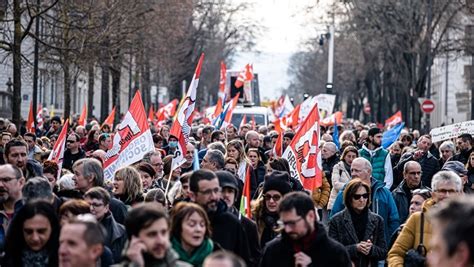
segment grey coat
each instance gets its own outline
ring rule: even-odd
[[[329,236],[333,238],[345,246],[351,259],[357,267],[373,266],[377,266],[377,262],[386,258],[387,253],[387,249],[384,232],[384,225],[382,217],[374,213],[369,211],[368,220],[363,240],[366,241],[370,239],[373,244],[371,251],[367,256],[357,251],[357,243],[360,242],[357,236],[355,228],[354,228],[349,210],[346,207],[345,209],[333,216],[329,223]]]

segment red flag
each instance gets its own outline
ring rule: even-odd
[[[111,112],[108,116],[104,121],[102,125],[106,125],[105,124],[109,125],[110,128],[113,129],[114,119],[115,117],[116,107],[114,106]]]
[[[392,126],[396,125],[401,122],[403,121],[402,116],[402,115],[401,111],[397,111],[397,112],[385,121],[385,126]]]
[[[238,88],[242,87],[245,81],[249,81],[253,80],[253,66],[250,64],[246,64],[246,65],[243,71],[239,73],[239,75],[234,84],[236,88]]]
[[[79,119],[78,120],[78,125],[83,126],[85,127],[87,118],[87,107],[85,103],[84,103],[82,111]]]
[[[317,103],[311,111],[295,135],[289,146],[286,149],[282,157],[288,159],[290,167],[290,173],[293,178],[300,180],[304,188],[311,190],[321,186],[322,182],[322,176],[321,157],[319,149],[319,136],[320,132],[319,119],[319,113]]]
[[[58,170],[58,176],[60,175],[62,167],[63,161],[64,152],[66,148],[65,145],[67,137],[68,130],[69,124],[69,119],[67,119],[63,126],[61,131],[48,158],[48,160],[50,160],[55,161],[58,165],[59,169]]]
[[[154,120],[154,112],[155,114],[154,109],[152,104],[149,109],[148,118],[149,121],[153,122]]]
[[[230,102],[226,104],[225,111],[223,112],[226,112],[224,120],[221,126],[221,128],[224,128],[231,124],[232,117],[233,113],[234,110],[237,105],[238,100],[240,95],[240,92],[238,92]]]
[[[43,122],[42,107],[43,106],[39,105],[37,111],[36,119],[37,121],[37,127],[38,129],[42,129],[43,127]]]
[[[249,166],[247,164],[247,168],[242,195],[240,206],[240,210],[242,214],[248,218],[251,218],[251,204],[250,206],[251,200],[251,192],[250,187],[251,187],[250,183],[251,179],[251,175]]]
[[[159,122],[164,121],[171,118],[175,115],[178,103],[178,99],[173,99],[171,102],[164,106],[158,109],[158,110],[155,115],[158,121]]]
[[[186,148],[190,134],[194,111],[197,91],[197,87],[198,87],[201,69],[204,58],[204,54],[201,54],[200,58],[196,67],[196,69],[185,98],[182,104],[177,112],[176,118],[174,121],[170,130],[170,134],[178,139],[178,146],[172,161],[171,171],[172,171],[186,161],[184,157],[187,151]],[[167,193],[165,191],[165,196]]]
[[[254,131],[256,126],[255,115],[252,115],[251,118],[252,118],[251,122],[251,126]]]
[[[33,104],[34,103],[30,102],[30,106],[28,118],[26,126],[28,132],[33,133],[35,133],[34,120],[33,108]]]
[[[154,151],[154,145],[146,114],[141,97],[140,90],[137,90],[128,110],[120,124],[117,125],[116,132],[113,137],[113,145],[106,153],[103,167],[104,171],[104,179],[111,181],[113,179],[115,171],[120,167],[127,166],[132,164],[142,159],[147,152]]]
[[[240,130],[246,123],[246,115],[245,113],[243,117],[240,125],[239,128]]]
[[[222,112],[223,106],[225,102],[225,92],[226,72],[226,66],[223,61],[222,63],[221,61],[220,77],[219,86],[218,98],[215,110],[212,119],[214,119],[218,117]]]
[[[338,124],[342,124],[342,119],[343,115],[341,111],[338,111],[334,113],[320,121],[320,125],[323,126],[328,127],[326,126],[331,126],[335,124],[335,122]]]

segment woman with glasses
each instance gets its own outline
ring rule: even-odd
[[[266,243],[270,241],[278,235],[277,233],[279,216],[278,211],[278,206],[283,196],[291,191],[291,188],[288,182],[289,176],[286,172],[275,171],[266,176],[263,186],[262,195],[256,202],[252,210],[253,217],[257,225],[258,235],[260,241],[261,247],[264,247]]]
[[[355,267],[368,266],[377,266],[378,262],[385,259],[387,252],[384,230],[383,218],[369,210],[371,189],[370,186],[364,183],[360,179],[356,178],[348,182],[343,192],[344,203],[346,208],[332,217],[329,223],[329,236],[330,236],[345,246]]]
[[[177,252],[179,256],[179,260],[186,262],[195,266],[202,266],[203,263],[206,257],[216,250],[221,250],[220,246],[211,239],[210,224],[207,214],[202,207],[196,204],[188,202],[179,202],[171,211],[171,242],[173,250]]]
[[[13,219],[8,230],[5,243],[5,255],[0,266],[33,266],[37,267],[48,266],[58,266],[59,232],[60,228],[58,219],[55,211],[52,205],[46,202],[40,201],[27,203],[20,209]]]

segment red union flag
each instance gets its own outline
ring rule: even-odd
[[[185,98],[180,106],[175,119],[170,130],[170,134],[178,139],[178,144],[177,149],[173,157],[172,162],[171,170],[173,170],[185,162],[186,146],[188,142],[192,124],[195,105],[197,89],[199,83],[199,79],[202,65],[204,58],[204,54],[201,54],[200,58]]]
[[[401,111],[399,111],[385,121],[385,126],[392,126],[396,125],[401,122],[402,122],[402,115]]]
[[[314,189],[321,186],[322,182],[322,175],[321,158],[319,148],[319,136],[320,132],[319,119],[319,113],[317,103],[310,112],[308,116],[295,135],[292,141],[285,151],[282,157],[288,160],[290,167],[290,173],[293,178],[300,180],[304,188],[312,191]]]
[[[113,147],[106,153],[104,165],[104,179],[109,180],[113,180],[114,173],[119,167],[128,166],[142,159],[147,152],[154,150],[154,144],[147,120],[147,115],[144,108],[140,92],[138,89],[129,108],[122,121],[117,127],[117,131],[113,138]]]
[[[219,87],[218,98],[215,110],[213,115],[212,118],[213,119],[217,118],[220,114],[222,112],[225,101],[225,92],[226,72],[226,66],[224,62],[221,62],[220,76]]]
[[[63,126],[61,131],[56,142],[55,143],[53,149],[50,154],[48,158],[48,160],[50,160],[55,161],[58,165],[58,177],[61,172],[61,170],[63,162],[63,158],[65,149],[65,145],[67,137],[69,123],[69,119],[67,119]]]
[[[87,107],[85,103],[84,103],[82,111],[79,119],[78,120],[78,125],[85,127],[87,120]]]
[[[114,118],[115,118],[116,107],[114,106],[110,114],[109,115],[104,121],[102,125],[109,125],[110,128],[113,129]]]

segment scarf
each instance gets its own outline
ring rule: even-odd
[[[180,241],[176,238],[172,236],[172,241],[171,239],[173,249],[178,253],[179,257],[180,260],[184,261],[193,265],[194,266],[202,266],[204,260],[207,256],[213,252],[214,246],[213,241],[209,238],[205,238],[200,246],[193,251],[192,255],[189,255],[183,248]]]
[[[271,213],[269,212],[264,208],[265,209],[262,215],[262,221],[264,224],[264,229],[263,229],[260,241],[263,247],[268,241],[270,241],[278,235],[278,233],[274,230],[276,229],[278,225],[279,215],[278,213]]]
[[[34,267],[41,267],[48,266],[48,261],[49,263],[48,256],[49,258],[47,251],[43,249],[43,250],[36,252],[29,249],[25,249],[22,253],[22,260],[23,266]]]
[[[343,160],[344,167],[349,174],[351,174],[351,165],[348,164],[344,161]]]
[[[352,222],[356,232],[357,238],[358,236],[359,241],[363,241],[366,229],[368,222],[368,213],[369,211],[367,206],[360,214],[355,212],[352,208],[349,208],[349,210],[351,217]]]

